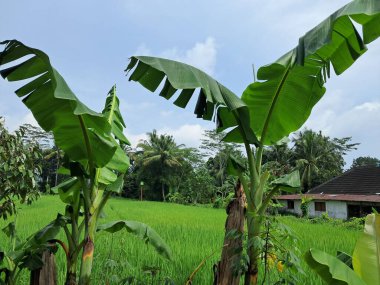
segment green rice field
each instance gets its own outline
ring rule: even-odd
[[[117,280],[131,276],[137,276],[143,280],[141,284],[165,284],[164,280],[167,276],[177,284],[184,284],[188,276],[206,256],[212,252],[217,251],[215,255],[209,259],[195,277],[193,284],[212,284],[213,277],[212,266],[219,258],[219,250],[222,245],[224,234],[223,230],[226,216],[224,209],[218,209],[154,202],[144,202],[121,199],[112,199],[106,207],[104,222],[121,219],[126,220],[134,220],[146,223],[156,230],[171,248],[173,255],[173,261],[168,261],[158,256],[153,249],[125,231],[114,234],[104,233],[99,233],[96,240],[94,274],[94,284],[118,284]],[[298,245],[302,253],[311,247],[317,248],[335,254],[337,249],[351,254],[360,231],[333,226],[329,224],[311,224],[294,217],[280,217],[281,221],[291,227],[299,238]],[[63,211],[63,207],[57,196],[45,196],[32,205],[23,207],[19,212],[17,223],[17,229],[20,237],[25,238],[55,218],[57,211]],[[317,275],[310,271],[303,262],[303,265],[306,275],[300,277],[300,284],[323,284]],[[64,256],[60,249],[57,258],[59,274],[59,284],[63,284],[65,271]],[[144,272],[144,268],[159,268],[158,272],[154,277]],[[0,237],[1,248],[7,248],[7,240],[3,233]],[[28,278],[25,273],[22,277],[21,284],[28,284]],[[2,221],[1,226],[6,223]]]

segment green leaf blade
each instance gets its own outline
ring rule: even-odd
[[[32,80],[16,91],[17,95],[23,98],[23,102],[32,112],[39,125],[46,131],[52,131],[57,145],[61,149],[73,160],[80,161],[85,165],[89,160],[93,160],[96,167],[102,167],[107,164],[112,157],[117,147],[104,142],[107,141],[106,137],[111,131],[111,126],[103,116],[103,115],[93,111],[86,106],[76,97],[60,74],[55,70],[51,64],[48,56],[40,50],[31,48],[15,40],[2,42],[5,46],[3,51],[0,54],[0,67],[7,63],[10,64],[19,59],[30,56],[33,56],[19,64],[15,64],[9,68],[0,71],[1,75],[10,81],[17,81],[27,79]],[[90,154],[85,143],[85,136],[89,136],[89,147],[93,150]],[[91,134],[90,129],[96,130],[96,135]],[[95,152],[96,149],[100,149],[103,151]],[[84,124],[79,123],[81,118]]]
[[[195,89],[200,89],[194,113],[200,118],[207,120],[216,119],[218,129],[220,130],[241,124],[242,126],[241,130],[248,141],[253,144],[258,144],[258,140],[249,125],[249,112],[246,105],[234,93],[204,72],[196,68],[189,65],[171,60],[161,58],[142,56],[134,56],[131,60],[126,70],[127,72],[132,71],[129,80],[137,81],[150,91],[154,91],[165,78],[165,83],[160,93],[161,96],[167,99],[171,98],[178,90],[182,90],[179,95],[174,104],[184,109],[193,95],[194,96]],[[149,80],[154,81],[149,84]]]
[[[311,269],[313,269],[327,284],[332,285],[369,285],[361,279],[359,277],[355,272],[344,263],[337,258],[322,251],[315,249],[310,249],[305,255],[305,260]]]
[[[357,272],[359,276],[369,284],[380,284],[380,214],[371,214],[366,217],[365,225],[363,234],[359,238],[356,244],[352,258],[352,261],[355,272]]]
[[[262,144],[267,145],[273,144],[278,140],[301,127],[310,115],[312,109],[325,93],[324,83],[329,76],[330,64],[334,69],[336,74],[341,74],[355,62],[367,49],[365,44],[377,39],[380,35],[380,5],[378,0],[354,0],[331,15],[324,21],[300,38],[298,46],[284,55],[274,63],[260,68],[257,75],[261,82],[256,82],[250,85],[243,94],[242,99],[248,106],[250,113],[250,125]],[[353,24],[353,20],[362,25],[363,29],[363,40]]]
[[[140,239],[152,245],[158,253],[170,261],[172,258],[171,250],[168,246],[158,234],[158,233],[151,228],[145,224],[139,222],[133,221],[115,221],[106,224],[100,225],[97,228],[98,231],[106,231],[112,233],[114,233],[123,229],[126,229],[129,233],[133,234]]]

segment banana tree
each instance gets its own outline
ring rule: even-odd
[[[0,252],[0,284],[14,285],[19,284],[19,277],[23,269],[27,269],[33,271],[43,266],[42,253],[46,250],[52,250],[51,242],[60,230],[63,224],[67,222],[65,217],[58,214],[56,219],[40,230],[29,237],[23,242],[20,241],[16,231],[15,222],[11,222],[1,230],[8,236],[11,245],[9,249]]]
[[[248,209],[246,214],[249,240],[248,245],[249,266],[245,278],[245,285],[257,284],[259,265],[260,247],[253,241],[258,238],[261,230],[263,215],[271,199],[282,187],[299,186],[297,172],[281,179],[282,184],[278,185],[274,184],[270,185],[269,190],[264,193],[269,176],[268,171],[262,171],[262,155],[265,146],[272,145],[302,126],[309,116],[315,104],[321,99],[325,92],[324,84],[329,76],[331,64],[337,75],[341,74],[357,60],[366,50],[366,44],[380,37],[380,2],[376,0],[355,0],[338,10],[324,21],[301,37],[297,46],[273,63],[260,68],[257,73],[257,77],[260,81],[250,84],[240,98],[231,91],[207,74],[189,65],[161,58],[141,56],[132,56],[126,71],[131,73],[129,80],[136,81],[153,92],[165,81],[159,95],[169,100],[179,89],[180,92],[174,104],[185,109],[196,88],[200,90],[194,112],[197,116],[206,120],[215,119],[218,132],[233,128],[227,132],[224,141],[244,143],[248,161],[248,180],[241,169],[237,171],[247,197]],[[356,29],[353,21],[362,26],[362,38]]]
[[[59,192],[60,198],[65,205],[65,222],[60,224],[66,236],[66,244],[59,240],[65,250],[67,262],[66,284],[77,284],[77,265],[80,265],[79,284],[90,284],[90,279],[93,261],[95,236],[100,215],[105,205],[113,193],[118,193],[123,188],[123,176],[129,166],[129,160],[122,147],[129,143],[123,132],[125,125],[119,109],[119,101],[116,95],[116,86],[112,87],[106,99],[104,110],[100,113],[95,112],[82,103],[70,89],[60,74],[53,68],[47,55],[38,49],[31,48],[15,40],[2,42],[4,49],[0,54],[0,67],[9,66],[0,71],[1,76],[9,81],[30,80],[14,92],[22,99],[23,103],[30,109],[40,126],[45,130],[53,133],[56,145],[65,153],[64,165],[60,172],[70,175],[68,179],[54,189]],[[157,234],[142,236],[141,232],[156,233],[147,226],[140,223],[135,223],[132,228],[126,221],[121,221],[125,226],[104,225],[101,229],[111,232],[125,228],[156,247],[159,253],[163,253],[165,257],[170,257],[170,250]]]

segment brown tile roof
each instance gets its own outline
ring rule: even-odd
[[[380,204],[380,195],[362,195],[340,194],[305,194],[303,195],[309,197],[315,200],[324,200],[345,201],[367,202],[379,202]],[[281,200],[301,200],[302,195],[300,194],[293,194],[289,195],[283,195],[275,197],[276,199]]]
[[[380,195],[380,167],[372,166],[361,167],[355,168],[344,173],[342,175],[332,179],[308,191],[307,194],[337,194],[360,195],[376,195],[378,192]]]

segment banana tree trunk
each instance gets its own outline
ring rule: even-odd
[[[235,194],[234,198],[227,208],[227,212],[228,216],[226,220],[225,229],[224,247],[222,251],[221,260],[218,262],[214,278],[214,285],[238,285],[240,280],[240,273],[234,270],[234,266],[240,261],[242,250],[244,228],[245,210],[246,199],[244,191],[240,181],[238,181],[235,190]],[[229,235],[230,231],[236,231],[237,235],[233,236]]]
[[[96,230],[97,219],[96,215],[93,215],[87,212],[88,216],[87,218],[88,222],[88,229],[85,235],[84,240],[82,255],[81,266],[80,270],[79,285],[89,285],[91,280],[91,275],[93,263],[94,245],[95,240],[94,239],[95,234]]]
[[[40,269],[35,270],[31,271],[30,284],[31,285],[54,285],[58,284],[57,281],[57,272],[54,254],[49,250],[45,250],[42,254],[42,260],[44,264]]]
[[[66,275],[65,285],[76,285],[77,283],[77,278],[76,271],[77,273],[76,265],[76,261],[77,260],[68,262],[67,266],[67,270]]]
[[[79,281],[79,285],[89,285],[91,280],[91,275],[93,263],[94,245],[94,238],[96,230],[96,216],[92,216],[89,212],[88,215],[88,232],[85,234],[83,247],[81,264]]]
[[[260,250],[259,243],[255,242],[255,239],[259,236],[262,218],[259,215],[254,217],[248,214],[247,216],[248,236],[248,244],[251,244],[248,248],[248,254],[249,260],[248,269],[245,274],[245,280],[244,285],[256,285],[258,281],[259,265]]]
[[[90,236],[88,236],[87,238],[86,236],[86,241],[83,247],[82,261],[81,266],[81,270],[79,282],[79,285],[88,285],[90,284],[90,280],[93,262],[94,243]]]

